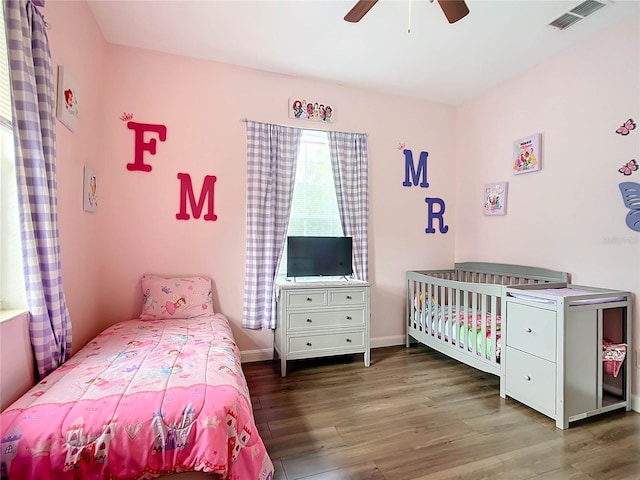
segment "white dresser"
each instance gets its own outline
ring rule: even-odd
[[[286,364],[288,360],[311,358],[345,354],[364,353],[364,365],[369,367],[370,355],[369,324],[370,320],[370,283],[356,280],[312,281],[282,281],[277,283],[278,292],[277,309],[277,326],[275,332],[274,348],[281,361],[281,375],[286,377]]]
[[[526,285],[507,287],[505,300],[506,308],[506,347],[503,351],[501,367],[501,396],[513,398],[554,419],[558,428],[567,429],[571,422],[617,409],[630,410],[631,369],[629,363],[632,351],[630,342],[631,294],[627,292],[572,285],[558,284],[555,288],[545,285]],[[627,346],[627,355],[616,375],[608,374],[603,362],[603,342],[605,338]]]

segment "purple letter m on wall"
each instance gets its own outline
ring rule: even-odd
[[[421,175],[422,179],[419,186],[423,188],[428,188],[429,184],[427,181],[427,162],[428,152],[421,151],[417,169],[414,166],[412,151],[408,149],[404,149],[403,152],[405,156],[405,180],[402,185],[408,187],[418,185],[418,181]],[[410,180],[411,177],[412,183]]]

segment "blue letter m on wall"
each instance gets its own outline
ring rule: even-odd
[[[424,188],[428,188],[429,184],[427,181],[427,162],[428,152],[421,151],[417,169],[414,166],[412,151],[408,149],[404,149],[403,152],[405,156],[405,181],[403,182],[403,186],[417,186],[420,176],[421,178],[420,187]]]

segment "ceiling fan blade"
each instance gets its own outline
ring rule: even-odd
[[[452,24],[458,21],[464,17],[469,13],[469,9],[466,4],[464,0],[438,0],[438,4],[439,3],[449,23]]]
[[[359,22],[370,9],[376,4],[378,0],[359,0],[349,12],[345,15],[344,20],[350,22],[355,23]]]

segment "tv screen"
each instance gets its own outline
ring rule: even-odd
[[[298,236],[289,236],[287,250],[287,277],[321,276],[346,276],[353,274],[352,261],[352,237],[320,237]]]

